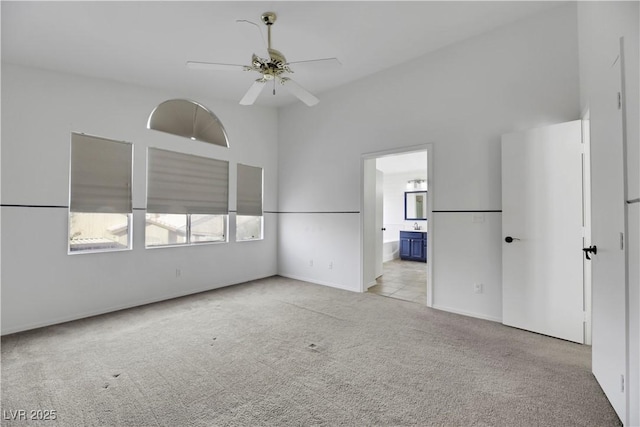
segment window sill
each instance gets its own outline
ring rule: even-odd
[[[201,246],[212,245],[216,245],[228,243],[228,240],[222,240],[218,241],[210,241],[204,242],[184,243],[173,244],[153,245],[145,245],[145,249],[160,249],[165,248],[188,247]]]

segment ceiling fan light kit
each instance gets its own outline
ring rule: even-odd
[[[271,28],[278,18],[274,12],[266,12],[261,15],[262,23],[267,26],[267,42],[266,51],[268,58],[261,57],[254,53],[251,59],[251,65],[238,65],[234,64],[188,61],[187,66],[192,69],[211,70],[233,70],[252,71],[260,73],[261,77],[255,81],[240,101],[241,105],[253,105],[268,82],[274,81],[273,93],[275,96],[275,82],[277,82],[306,105],[311,106],[317,105],[320,100],[286,75],[294,72],[289,65],[299,63],[329,62],[335,65],[341,65],[337,58],[328,58],[289,62],[281,52],[271,47]],[[240,20],[236,22],[244,22],[254,25],[259,28],[255,23],[245,20]]]

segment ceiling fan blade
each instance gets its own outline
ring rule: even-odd
[[[287,66],[288,65],[310,64],[314,64],[314,67],[319,65],[335,67],[336,66],[341,66],[342,64],[337,58],[333,57],[334,58],[327,58],[307,60],[298,61],[294,61],[288,62]]]
[[[242,105],[252,105],[256,100],[266,85],[266,80],[262,79],[257,79],[253,84],[246,93],[239,103]]]
[[[268,47],[267,42],[264,37],[264,35],[259,25],[253,22],[248,20],[239,19],[235,21],[238,23],[245,23],[254,26],[260,35],[261,41],[258,52],[260,57],[265,58],[269,58]]]
[[[319,103],[319,99],[312,94],[297,83],[289,78],[285,77],[279,77],[280,83],[285,87],[295,96],[308,106],[313,106]]]
[[[205,70],[218,71],[241,71],[245,70],[246,66],[242,65],[232,64],[214,63],[204,62],[188,61],[186,64],[188,68],[193,69]]]

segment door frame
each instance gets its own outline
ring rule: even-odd
[[[427,263],[427,273],[426,306],[433,307],[433,292],[435,284],[433,282],[433,269],[434,261],[433,242],[434,231],[433,207],[434,181],[433,164],[434,150],[432,142],[426,144],[401,147],[380,151],[365,153],[361,155],[360,178],[360,248],[360,292],[367,292],[367,284],[365,281],[365,248],[364,244],[365,228],[365,223],[364,219],[367,214],[365,203],[365,161],[390,156],[402,154],[408,154],[416,152],[427,152],[427,180],[428,184],[427,199]]]
[[[375,247],[375,258],[374,275],[375,279],[383,275],[384,251],[384,224],[383,220],[384,214],[384,173],[376,169],[375,172],[375,213],[374,224],[376,234],[376,238]]]
[[[583,236],[583,247],[586,248],[592,246],[591,233],[591,175],[590,114],[590,110],[588,104],[581,115],[582,130],[581,135],[582,139],[583,155],[583,227],[584,231]],[[586,314],[584,326],[584,345],[592,345],[592,332],[591,328],[592,322],[592,286],[591,261],[586,261],[583,257],[583,273],[584,301],[583,306]]]

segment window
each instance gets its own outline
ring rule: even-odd
[[[196,140],[210,143],[228,148],[229,144],[226,132],[222,124],[215,114],[202,105],[192,100],[178,99],[173,99],[162,102],[154,109],[149,117],[147,125],[147,129],[153,129],[171,134],[185,137],[195,141]]]
[[[178,245],[187,243],[187,215],[181,214],[168,214],[146,213],[145,240],[146,246]]]
[[[80,253],[131,249],[131,227],[132,205],[131,189],[132,185],[132,144],[76,133],[71,133],[70,185],[70,192],[68,238],[68,253]]]
[[[228,162],[214,159],[153,148],[149,148],[147,170],[147,207],[145,233],[145,247],[154,247],[219,242],[227,242],[228,208]]]
[[[190,217],[190,236],[192,243],[205,242],[221,242],[226,241],[226,233],[227,217],[222,215],[202,215],[192,214]]]
[[[262,168],[238,164],[237,173],[237,204],[236,227],[236,241],[259,240],[263,238],[263,172]]]
[[[255,240],[259,240],[263,238],[262,232],[263,230],[263,216],[254,216],[236,215],[236,225],[237,229],[236,233],[237,241]]]

